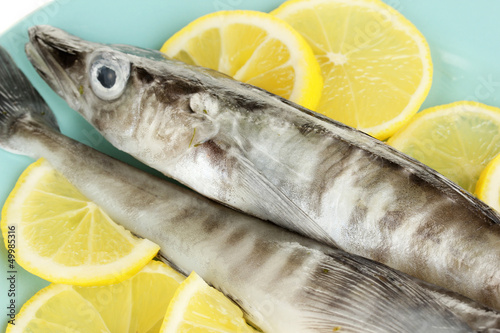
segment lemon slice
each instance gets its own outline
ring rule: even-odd
[[[311,49],[301,36],[286,23],[269,14],[253,11],[236,10],[238,11],[222,11],[206,15],[192,22],[168,39],[160,50],[170,57],[193,65],[197,65],[217,70],[239,80],[262,88],[309,108],[315,108],[319,100],[323,81],[321,75],[319,65],[315,59]]]
[[[6,247],[9,234],[15,233],[15,259],[26,270],[51,282],[81,285],[99,285],[119,282],[135,274],[154,257],[159,250],[159,246],[146,239],[140,239],[112,221],[108,215],[95,204],[86,198],[45,160],[41,159],[28,167],[19,179],[15,187],[8,197],[2,212],[1,227]]]
[[[389,139],[388,144],[433,168],[468,191],[473,192],[481,172],[485,167],[500,151],[500,109],[475,102],[468,102],[462,101],[427,109],[416,115],[410,123]]]
[[[35,332],[39,333],[68,332],[158,332],[171,299],[184,277],[168,266],[158,261],[151,261],[139,272],[129,279],[113,285],[87,287],[58,284],[52,284],[40,291],[24,304],[15,320],[15,325],[9,324],[6,332]]]
[[[315,111],[366,132],[382,140],[388,138],[401,127],[418,111],[430,88],[432,79],[432,65],[429,48],[425,39],[412,23],[391,7],[378,0],[292,0],[286,2],[270,13],[290,23],[309,42],[321,67],[324,79],[324,86],[321,99]]]
[[[500,213],[500,154],[490,161],[490,162],[481,173],[478,181],[476,185],[475,193],[478,198],[486,203],[495,209]]]
[[[246,324],[243,318],[243,314],[239,307],[217,290],[209,286],[203,279],[194,272],[179,286],[167,310],[160,332],[165,333],[190,332],[195,333],[227,332],[252,333],[256,331]]]

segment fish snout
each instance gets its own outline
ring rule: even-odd
[[[29,42],[34,45],[44,45],[47,50],[51,50],[55,57],[57,52],[62,52],[61,56],[76,55],[78,54],[91,52],[95,47],[94,43],[82,40],[81,38],[74,36],[63,30],[49,25],[36,25],[38,26],[33,26],[28,29]]]
[[[56,93],[66,100],[70,107],[76,110],[80,110],[80,85],[76,82],[75,78],[82,77],[85,70],[85,64],[84,59],[90,50],[82,40],[59,29],[51,26],[35,26],[28,29],[29,41],[25,47],[25,51],[28,58],[38,73]]]

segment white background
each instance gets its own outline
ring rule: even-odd
[[[0,0],[0,34],[4,33],[5,31],[24,17],[33,11],[42,6],[52,1],[53,0]]]

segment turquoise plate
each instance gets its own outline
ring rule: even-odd
[[[148,48],[158,49],[169,36],[192,20],[209,12],[226,9],[249,9],[269,11],[277,7],[284,0],[150,0],[146,1],[130,0],[57,0],[25,18],[0,37],[0,44],[8,50],[54,111],[65,134],[143,169],[148,169],[112,147],[75,112],[68,107],[37,75],[24,54],[24,45],[27,41],[27,27],[39,24],[50,24],[89,40],[108,43],[126,43]],[[434,64],[434,75],[432,88],[422,108],[448,103],[459,100],[473,100],[500,107],[500,24],[497,17],[500,12],[500,1],[482,0],[419,0],[387,0],[386,2],[396,8],[412,21],[428,40]],[[10,275],[5,247],[0,246],[0,300],[1,330],[5,329],[9,311],[8,307],[12,299],[17,313],[25,301],[48,283],[26,272],[16,264],[13,288],[15,295],[9,296],[10,283],[7,279]],[[0,205],[4,202],[20,174],[33,161],[28,158],[8,153],[0,149]]]

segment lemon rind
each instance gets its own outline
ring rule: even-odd
[[[297,32],[287,23],[269,14],[261,12],[248,10],[232,10],[230,11],[221,11],[205,15],[193,21],[176,33],[165,42],[161,48],[160,51],[171,57],[181,51],[188,40],[197,36],[201,30],[202,31],[214,28],[221,29],[231,24],[239,23],[244,23],[256,25],[256,18],[260,18],[258,27],[262,28],[269,34],[269,38],[274,38],[283,41],[285,45],[289,46],[290,58],[289,62],[300,64],[294,67],[296,76],[294,88],[290,94],[289,99],[307,108],[314,109],[320,100],[323,81],[320,68],[309,45],[298,32]]]
[[[493,159],[488,164],[482,172],[477,183],[475,193],[478,198],[486,203],[499,212],[500,212],[500,154]]]
[[[129,231],[113,222],[116,231],[133,243],[134,247],[131,252],[111,262],[104,264],[87,264],[76,266],[69,266],[57,263],[47,257],[38,255],[35,250],[30,247],[23,234],[19,218],[21,214],[17,209],[30,193],[32,187],[25,187],[29,183],[34,184],[46,173],[54,170],[45,159],[41,158],[26,168],[19,178],[14,188],[9,195],[2,210],[1,228],[6,248],[8,248],[7,232],[9,226],[14,226],[16,231],[16,238],[15,259],[18,264],[29,272],[51,282],[84,286],[95,285],[105,285],[120,282],[132,276],[148,263],[157,254],[160,249],[158,245],[146,239],[136,239]]]
[[[22,332],[24,327],[29,324],[30,321],[36,317],[36,312],[51,298],[59,293],[71,290],[81,296],[79,292],[72,285],[53,283],[48,286],[40,290],[26,302],[24,303],[16,317],[16,325],[8,325],[6,331],[11,333]],[[184,281],[185,277],[166,264],[156,261],[150,261],[148,264],[130,278],[131,279],[142,274],[160,274],[173,279],[180,284]]]
[[[497,118],[500,125],[500,108],[493,107],[479,102],[471,101],[458,101],[452,103],[431,107],[428,108],[418,113],[403,127],[389,139],[387,143],[394,146],[400,146],[412,138],[411,134],[420,124],[424,120],[430,120],[434,118],[443,117],[453,113],[460,109],[473,112],[475,109],[480,108],[484,110],[492,119]]]
[[[362,127],[357,128],[381,140],[385,140],[394,134],[416,114],[425,100],[432,85],[433,69],[433,65],[429,46],[425,38],[412,22],[407,19],[399,12],[390,6],[379,0],[288,0],[270,13],[284,19],[289,13],[308,8],[326,3],[336,3],[353,6],[365,7],[390,16],[389,20],[393,23],[395,28],[404,32],[418,45],[420,59],[422,59],[423,73],[422,77],[417,88],[410,98],[405,108],[394,118],[381,124],[369,127]]]

